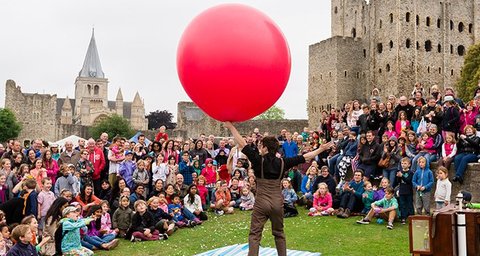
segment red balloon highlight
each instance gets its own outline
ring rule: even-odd
[[[290,75],[291,63],[290,54],[287,42],[283,34],[275,23],[263,13],[251,7],[238,4],[224,4],[206,10],[193,19],[184,32],[180,40],[177,51],[177,70],[179,78],[187,94],[203,111],[213,118],[222,121],[232,121],[236,122],[248,120],[262,113],[271,107],[279,98],[285,90]]]

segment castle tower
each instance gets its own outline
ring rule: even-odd
[[[331,23],[332,37],[336,36],[358,38],[362,38],[365,34],[367,28],[363,26],[366,12],[367,5],[364,0],[331,0]]]
[[[123,101],[123,97],[120,87],[119,89],[116,98],[116,102],[115,106],[116,108],[116,112],[119,116],[123,116],[123,105],[124,107]]]
[[[64,103],[61,110],[60,124],[72,124],[72,119],[73,117],[72,112],[72,108],[69,97],[67,96],[65,99]]]
[[[89,111],[85,111],[90,108],[94,111],[97,109],[108,109],[108,80],[105,76],[101,66],[94,35],[94,31],[92,31],[92,35],[83,65],[83,66],[75,82],[75,115],[82,125],[90,125],[92,122],[89,115]]]
[[[133,128],[137,130],[145,130],[147,129],[146,125],[145,112],[144,104],[140,97],[138,92],[136,92],[134,99],[131,106],[131,116],[130,121]]]

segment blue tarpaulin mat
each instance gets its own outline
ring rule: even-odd
[[[238,244],[229,246],[219,248],[198,254],[196,256],[226,256],[228,255],[243,256],[248,254],[248,244]],[[302,251],[292,250],[287,250],[287,256],[320,256],[320,253],[315,253]],[[260,247],[259,256],[274,256],[278,254],[275,248],[266,248]]]

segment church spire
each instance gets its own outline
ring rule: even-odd
[[[104,75],[101,65],[96,45],[94,34],[94,29],[92,29],[92,34],[91,38],[85,59],[83,65],[82,69],[79,73],[79,77],[105,78]]]
[[[143,103],[138,92],[139,91],[137,91],[134,97],[134,99],[132,103],[132,106],[143,106]]]

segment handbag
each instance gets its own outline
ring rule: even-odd
[[[384,158],[381,158],[378,163],[378,167],[383,168],[388,168],[390,163],[390,155],[388,155]]]
[[[416,134],[420,134],[423,133],[427,131],[427,123],[423,117],[422,118],[420,122],[416,132],[418,133]]]

